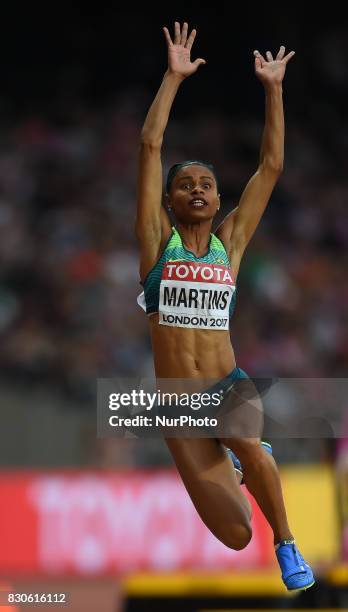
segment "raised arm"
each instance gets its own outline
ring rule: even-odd
[[[163,28],[168,48],[168,67],[158,92],[149,110],[141,132],[138,169],[137,198],[136,235],[140,245],[141,255],[140,270],[142,279],[158,259],[162,244],[168,239],[170,231],[170,224],[167,214],[161,204],[162,198],[162,175],[161,150],[164,132],[166,128],[171,108],[178,89],[183,80],[195,72],[201,63],[206,63],[200,58],[191,63],[190,53],[196,34],[195,28],[188,37],[188,24],[184,23],[181,30],[179,22],[175,22],[174,40],[173,42],[167,28]]]
[[[237,273],[241,257],[257,226],[269,200],[274,187],[283,168],[284,150],[284,121],[282,91],[282,83],[287,63],[294,54],[294,50],[285,56],[285,47],[282,45],[274,61],[271,53],[267,51],[267,61],[258,51],[254,51],[255,61],[255,73],[264,86],[265,94],[265,121],[260,152],[259,164],[256,172],[248,182],[243,192],[238,205],[225,219],[219,227],[217,233],[230,250],[232,269]]]

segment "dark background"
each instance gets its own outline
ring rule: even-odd
[[[1,40],[2,60],[2,95],[13,109],[13,102],[21,113],[39,110],[60,112],[62,103],[75,98],[97,106],[119,91],[136,86],[156,87],[161,73],[166,67],[165,42],[161,32],[163,24],[170,28],[175,20],[188,21],[191,27],[196,27],[199,33],[193,55],[206,57],[208,63],[204,70],[204,77],[195,80],[195,88],[205,96],[198,103],[191,97],[191,103],[185,99],[185,111],[215,107],[220,109],[255,112],[251,59],[253,49],[277,49],[283,42],[288,49],[296,49],[297,65],[287,77],[287,87],[302,93],[300,98],[292,95],[290,102],[292,113],[315,113],[313,101],[321,106],[332,87],[333,96],[342,87],[338,83],[347,71],[347,48],[345,42],[348,24],[338,3],[332,3],[329,10],[314,4],[294,3],[271,7],[252,6],[222,2],[198,5],[194,2],[177,3],[167,8],[156,8],[154,3],[134,5],[128,10],[106,2],[90,7],[69,6],[62,1],[39,9],[34,5],[29,7],[14,3],[4,8],[2,16]],[[346,100],[336,98],[335,102],[343,111]]]
[[[1,65],[0,117],[0,333],[1,401],[7,418],[3,443],[4,464],[68,464],[100,462],[103,466],[162,461],[164,456],[139,445],[109,452],[110,442],[95,441],[95,394],[97,377],[153,375],[153,366],[146,318],[135,303],[139,292],[138,253],[133,230],[138,139],[144,118],[166,68],[166,46],[161,27],[173,28],[175,18],[199,29],[192,56],[205,58],[208,63],[182,85],[174,104],[164,142],[163,163],[165,173],[171,164],[195,156],[214,162],[222,188],[222,216],[235,206],[248,179],[256,169],[262,133],[264,106],[263,90],[253,73],[253,50],[276,52],[281,44],[297,52],[287,69],[284,84],[286,127],[285,166],[266,213],[248,249],[240,271],[237,307],[231,330],[238,365],[254,376],[313,377],[346,377],[348,363],[347,292],[348,191],[347,168],[348,23],[334,3],[323,8],[302,3],[256,6],[222,2],[206,4],[176,2],[157,9],[153,3],[121,8],[109,3],[80,7],[61,2],[43,6],[12,4],[2,9],[0,43]],[[293,459],[293,452],[280,447],[279,459]],[[51,442],[54,429],[60,442]],[[14,437],[22,443],[10,444]]]

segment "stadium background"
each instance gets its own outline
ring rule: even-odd
[[[252,49],[275,50],[283,43],[297,52],[285,76],[286,148],[284,172],[241,266],[239,297],[231,331],[240,366],[256,376],[345,378],[348,364],[347,289],[348,192],[347,171],[348,24],[336,9],[329,14],[294,4],[285,8],[236,7],[227,2],[199,6],[191,2],[158,10],[154,4],[126,9],[108,5],[81,10],[61,3],[39,9],[12,4],[2,14],[0,120],[0,343],[2,425],[0,435],[1,546],[0,567],[2,586],[26,592],[70,591],[70,610],[128,610],[185,609],[330,607],[346,607],[348,536],[347,527],[348,419],[343,419],[340,440],[322,438],[274,440],[274,453],[282,469],[285,492],[299,542],[318,570],[319,586],[305,597],[285,598],[272,558],[271,535],[256,512],[254,542],[248,552],[235,554],[216,546],[193,513],[172,469],[171,460],[163,445],[146,440],[98,440],[95,435],[96,377],[153,375],[146,317],[135,304],[138,291],[138,255],[133,233],[137,148],[141,124],[166,67],[166,50],[161,27],[185,19],[200,32],[192,56],[205,58],[208,64],[183,84],[174,105],[164,145],[164,169],[181,159],[199,156],[213,162],[221,181],[223,216],[236,201],[257,163],[263,118],[263,92],[253,73]],[[197,538],[184,550],[182,527]]]

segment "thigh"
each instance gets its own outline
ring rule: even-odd
[[[244,468],[246,464],[246,460],[250,459],[252,461],[256,459],[259,452],[264,452],[261,446],[261,438],[258,437],[256,438],[251,437],[245,438],[238,437],[234,438],[231,437],[227,438],[221,438],[220,441],[224,446],[232,450],[236,454],[238,458],[241,462]],[[255,456],[254,450],[257,454]]]
[[[225,444],[225,439],[239,439],[260,439],[262,435],[263,425],[264,421],[263,416],[263,408],[260,395],[253,381],[249,378],[244,378],[235,381],[231,389],[224,400],[218,415],[218,421],[217,436],[219,440]]]
[[[232,463],[227,455],[226,450],[219,441],[213,438],[167,438],[166,442],[185,486],[197,511],[205,524],[220,540],[226,542],[226,534],[230,532],[231,524],[247,524],[250,516],[250,505],[247,499],[241,491]]]

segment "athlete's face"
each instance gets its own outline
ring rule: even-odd
[[[180,169],[174,178],[168,197],[168,204],[172,209],[177,220],[188,223],[212,219],[215,215],[220,206],[220,197],[217,191],[216,181],[211,171],[204,166],[198,165],[190,165]]]

